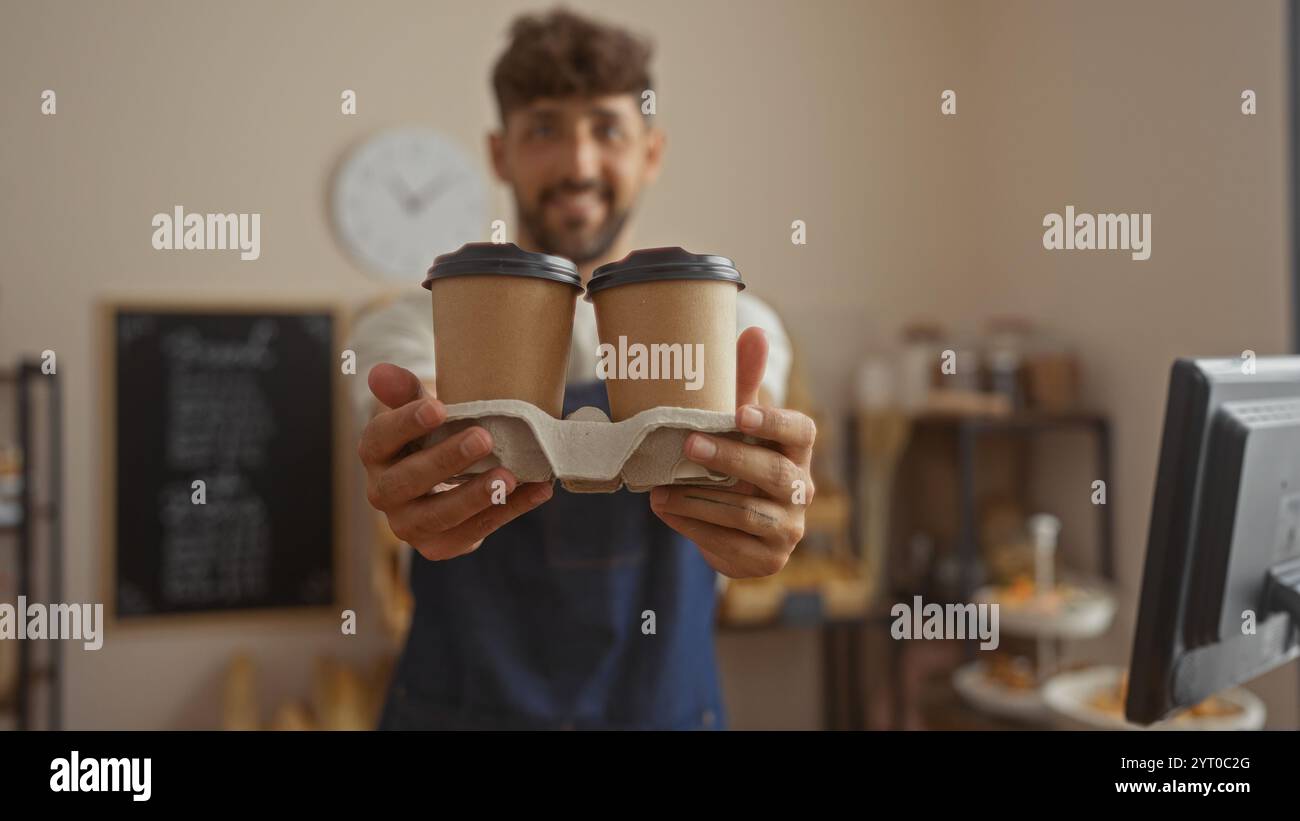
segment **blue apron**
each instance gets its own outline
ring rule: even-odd
[[[474,553],[439,563],[412,556],[411,579],[415,608],[409,635],[394,675],[380,722],[380,729],[714,729],[723,727],[724,717],[713,646],[716,575],[693,544],[663,524],[651,511],[646,493],[572,494],[556,483],[552,499],[493,533]],[[564,415],[585,405],[609,410],[603,383],[567,385]],[[654,633],[642,631],[649,622],[652,610]]]

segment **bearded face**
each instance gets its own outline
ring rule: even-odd
[[[632,94],[590,98],[542,99],[510,112],[504,132],[493,137],[493,156],[499,176],[513,188],[518,219],[539,250],[568,258],[580,265],[603,257],[619,237],[642,187],[657,175],[663,135],[646,123]]]

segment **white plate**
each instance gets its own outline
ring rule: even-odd
[[[988,677],[985,661],[977,660],[959,668],[954,672],[952,682],[959,695],[975,708],[997,716],[1028,722],[1039,722],[1048,720],[1051,715],[1043,701],[1039,687],[1025,690],[1007,687]]]
[[[1113,730],[1255,730],[1263,728],[1266,712],[1263,702],[1251,692],[1242,688],[1231,688],[1216,695],[1242,709],[1233,716],[1170,718],[1146,727],[1099,711],[1088,704],[1088,700],[1104,689],[1116,687],[1123,672],[1122,668],[1111,666],[1101,666],[1057,675],[1048,681],[1042,690],[1043,701],[1062,729]]]
[[[1104,633],[1112,623],[1117,604],[1115,597],[1097,583],[1071,584],[1079,593],[1068,606],[1054,613],[1048,613],[1030,608],[1023,604],[1009,604],[996,597],[996,588],[988,586],[977,589],[973,598],[978,603],[999,603],[999,629],[1013,635],[1070,639],[1082,639],[1095,637]]]

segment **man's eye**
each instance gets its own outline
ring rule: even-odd
[[[539,123],[532,126],[528,133],[530,137],[542,139],[549,138],[554,135],[555,129],[549,124],[543,124]]]
[[[621,138],[623,133],[621,127],[614,124],[600,127],[597,131],[598,135],[603,139],[609,140],[613,140]]]

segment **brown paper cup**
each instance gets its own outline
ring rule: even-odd
[[[479,400],[512,399],[525,400],[557,418],[561,416],[575,301],[582,288],[573,264],[560,260],[568,270],[556,270],[556,258],[522,251],[515,246],[475,242],[437,260],[424,284],[431,289],[435,342],[435,375],[438,398],[448,404]]]
[[[678,407],[730,412],[735,410],[736,364],[736,295],[743,283],[728,259],[687,254],[683,249],[653,249],[634,252],[618,263],[602,267],[593,274],[589,296],[594,305],[600,341],[598,371],[606,386],[613,421],[621,421],[653,407]]]

